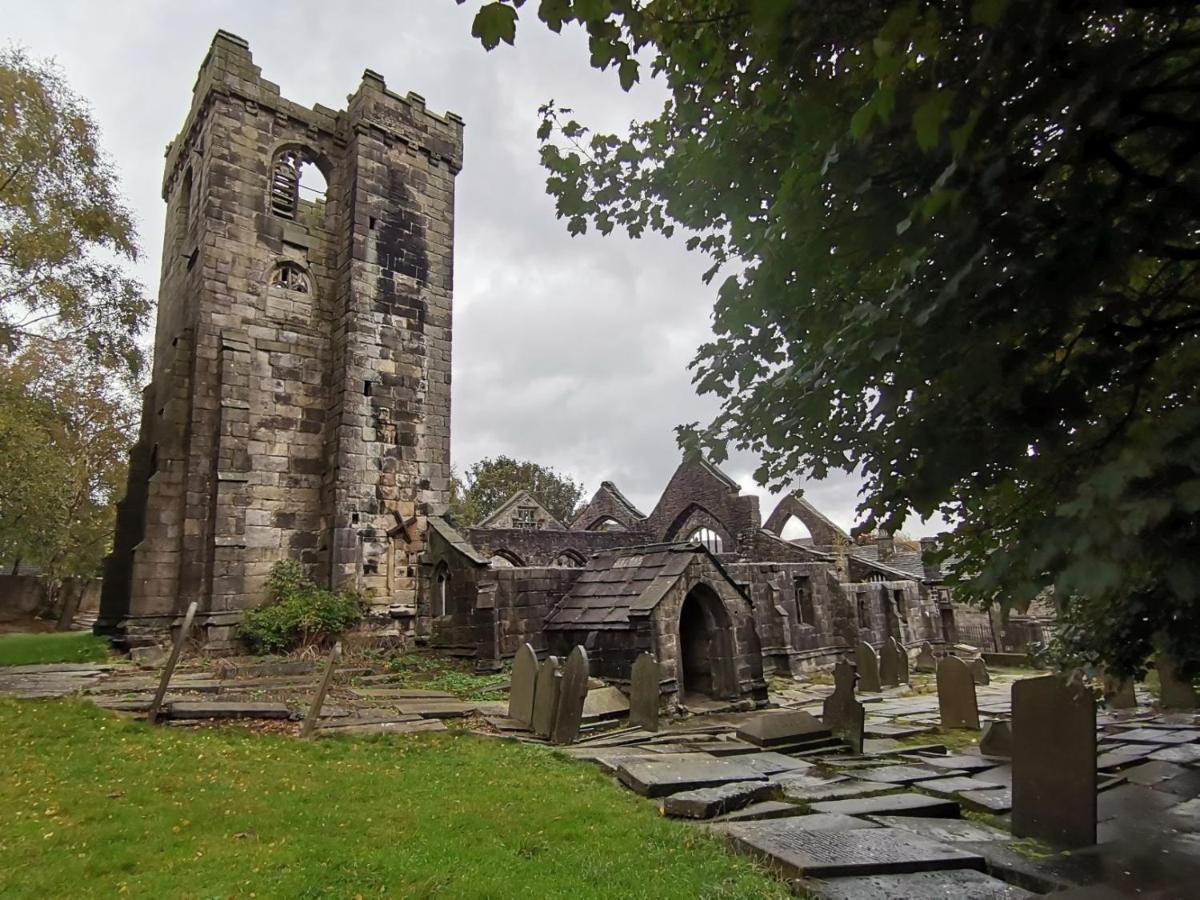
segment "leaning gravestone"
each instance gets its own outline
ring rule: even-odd
[[[526,643],[520,647],[515,657],[510,684],[510,693],[508,709],[508,717],[527,726],[531,724],[532,720],[538,671],[538,663],[536,653],[530,644]]]
[[[556,744],[571,744],[577,739],[582,718],[583,708],[588,689],[589,669],[587,654],[583,647],[577,645],[570,654],[563,669],[558,700],[551,735],[551,741]]]
[[[941,724],[943,728],[965,728],[978,730],[980,726],[974,680],[970,669],[964,661],[954,656],[946,656],[941,659],[937,667],[936,677]]]
[[[1106,707],[1110,709],[1128,709],[1137,707],[1137,703],[1133,681],[1129,679],[1120,679],[1105,672],[1103,679],[1103,690]]]
[[[990,684],[990,675],[987,669],[985,661],[980,657],[976,657],[968,662],[975,684],[985,686]]]
[[[840,659],[835,666],[833,674],[835,685],[834,692],[824,700],[822,719],[825,726],[836,736],[850,743],[852,754],[862,754],[865,725],[865,707],[855,699],[855,682],[858,676],[855,667],[844,659]]]
[[[1008,720],[991,720],[985,724],[980,740],[979,748],[981,755],[1003,758],[1012,758],[1012,729]]]
[[[1013,731],[1012,792],[1012,834],[1018,837],[1032,837],[1066,849],[1090,846],[1096,842],[1097,785],[1095,704],[1089,691],[1081,685],[1069,684],[1056,674],[1017,681],[1012,688]]]
[[[915,667],[918,672],[927,672],[932,673],[936,671],[937,664],[932,646],[929,642],[925,642],[921,646],[916,660]]]
[[[651,732],[657,732],[660,706],[661,667],[654,657],[647,653],[642,653],[634,662],[631,675],[630,724]]]
[[[860,641],[855,649],[856,665],[858,670],[859,680],[858,688],[867,693],[878,693],[881,689],[878,657],[871,645],[864,641]]]
[[[535,698],[531,725],[533,733],[542,738],[549,737],[553,726],[561,686],[560,663],[558,657],[549,656],[540,666],[535,687]]]
[[[1160,706],[1169,709],[1193,709],[1197,707],[1197,694],[1191,682],[1181,677],[1174,662],[1165,654],[1159,653],[1155,659],[1160,681]]]

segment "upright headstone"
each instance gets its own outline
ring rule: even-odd
[[[1017,681],[1012,688],[1013,731],[1012,788],[1012,834],[1018,837],[1033,837],[1062,848],[1088,847],[1096,842],[1097,789],[1095,704],[1089,691],[1081,685],[1068,683],[1056,674]]]
[[[932,646],[929,642],[924,642],[920,648],[915,665],[916,671],[932,673],[936,671],[937,661]]]
[[[893,638],[892,642],[895,646],[897,655],[898,673],[898,684],[902,685],[906,685],[910,683],[909,661],[907,649],[902,643]]]
[[[997,719],[987,722],[984,726],[979,745],[981,755],[1005,758],[1012,758],[1012,731],[1010,721]]]
[[[942,728],[965,728],[978,730],[980,726],[974,680],[970,669],[964,661],[954,656],[945,656],[938,663],[936,674],[939,708]]]
[[[553,725],[561,686],[560,662],[557,656],[550,656],[540,665],[535,687],[535,698],[531,725],[533,733],[540,737],[549,738]]]
[[[1110,709],[1128,709],[1137,707],[1134,683],[1131,679],[1120,679],[1107,673],[1103,674],[1103,690],[1106,707]]]
[[[990,685],[990,675],[987,669],[986,664],[982,657],[976,657],[968,662],[975,685]]]
[[[560,689],[551,736],[551,741],[556,744],[571,744],[577,739],[582,718],[583,706],[588,690],[589,668],[587,654],[583,647],[577,645],[568,656],[562,675]]]
[[[652,732],[657,731],[661,699],[661,667],[655,658],[648,653],[641,653],[634,662],[631,675],[630,724]]]
[[[1158,671],[1160,684],[1160,706],[1164,708],[1179,709],[1193,709],[1197,707],[1197,693],[1192,682],[1182,677],[1172,659],[1165,654],[1159,653],[1156,658],[1156,667]]]
[[[882,646],[879,653],[879,680],[882,687],[895,686],[899,684],[899,664],[897,646],[894,638],[889,638]]]
[[[881,689],[879,670],[879,661],[875,651],[870,644],[861,640],[856,647],[855,656],[859,679],[858,688],[866,693],[878,693]]]
[[[510,683],[510,691],[508,711],[508,717],[527,726],[532,723],[536,684],[538,673],[538,663],[536,653],[530,644],[526,643],[520,647],[515,656]]]
[[[855,699],[855,682],[858,677],[856,667],[844,659],[840,659],[835,666],[833,674],[835,685],[833,693],[824,700],[822,722],[834,735],[843,739],[850,745],[852,754],[862,754],[865,725],[865,707]]]

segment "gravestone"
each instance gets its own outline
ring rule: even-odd
[[[725,832],[740,849],[766,858],[787,876],[823,877],[914,872],[944,869],[984,869],[984,860],[981,856],[900,830],[849,825],[849,830],[810,830],[803,821],[813,816],[728,825]],[[838,816],[835,821],[854,823],[852,818]]]
[[[968,662],[968,664],[975,684],[985,686],[990,684],[990,675],[987,669],[985,661],[980,657],[976,657]]]
[[[878,657],[871,645],[864,641],[859,641],[855,651],[856,662],[859,678],[858,688],[867,693],[878,693],[881,689]]]
[[[898,684],[902,685],[906,685],[910,683],[909,659],[907,648],[893,637],[892,642],[895,646],[897,655],[897,670]]]
[[[900,653],[897,643],[894,638],[889,638],[882,646],[879,653],[879,680],[882,687],[890,687],[900,685],[899,674],[899,657]]]
[[[1082,686],[1069,684],[1055,674],[1017,681],[1012,688],[1013,734],[1012,833],[1018,837],[1033,837],[1066,849],[1089,846],[1096,842],[1097,787],[1096,762],[1096,714],[1092,695]]]
[[[626,758],[617,763],[617,776],[622,783],[641,795],[655,798],[677,793],[736,782],[768,782],[768,777],[736,757],[718,758],[700,753],[680,753]]]
[[[535,687],[535,699],[532,718],[532,731],[539,737],[549,737],[552,729],[561,686],[560,663],[558,657],[550,656],[540,666]]]
[[[619,717],[628,712],[630,708],[629,700],[618,688],[611,686],[605,686],[598,688],[592,687],[586,695],[581,718],[585,720],[607,719]]]
[[[810,741],[819,741],[832,735],[828,727],[815,717],[806,712],[797,710],[774,710],[755,715],[746,721],[735,733],[738,738],[760,747],[767,747],[788,745]]]
[[[559,696],[556,708],[551,736],[551,741],[556,744],[571,744],[577,739],[582,718],[583,708],[589,685],[589,667],[587,654],[583,647],[577,645],[568,656],[561,678]]]
[[[954,656],[944,656],[937,665],[936,677],[941,726],[945,728],[965,728],[978,730],[980,726],[974,680],[971,671],[964,661]]]
[[[865,728],[865,707],[855,699],[855,682],[858,677],[856,668],[845,659],[839,659],[835,666],[833,674],[835,685],[834,692],[824,700],[822,721],[832,734],[845,740],[851,746],[851,752],[857,755],[862,753]]]
[[[1006,720],[991,720],[985,724],[979,745],[980,753],[987,756],[1006,758],[1011,758],[1013,740],[1010,722]]]
[[[932,646],[929,642],[924,642],[921,646],[916,660],[915,667],[918,672],[926,672],[931,673],[935,672],[937,663]]]
[[[648,653],[642,653],[633,664],[631,676],[630,724],[651,732],[658,731],[660,704],[661,667],[655,658]]]
[[[1128,679],[1120,679],[1105,672],[1103,679],[1103,688],[1105,703],[1109,709],[1126,709],[1135,708],[1137,703],[1133,681]]]
[[[768,781],[748,781],[744,782],[731,782],[721,785],[679,792],[667,796],[660,804],[661,811],[665,816],[699,819],[706,819],[742,808],[752,803],[768,799],[776,791],[776,787]]]
[[[1156,667],[1159,673],[1160,687],[1160,707],[1167,708],[1192,709],[1197,707],[1197,694],[1191,682],[1184,679],[1180,676],[1174,663],[1166,654],[1159,653],[1156,658]]]
[[[510,693],[508,709],[508,717],[526,725],[532,723],[536,684],[538,673],[538,663],[536,653],[530,644],[524,643],[516,653],[510,681]]]

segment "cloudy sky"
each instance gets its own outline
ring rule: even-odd
[[[367,68],[381,72],[392,90],[419,92],[434,111],[452,110],[466,119],[465,162],[457,183],[453,456],[458,468],[499,452],[535,460],[583,480],[589,492],[610,478],[642,509],[649,512],[679,459],[672,427],[709,416],[716,405],[693,391],[686,363],[709,333],[713,290],[699,280],[705,260],[684,250],[681,241],[591,236],[571,238],[555,215],[537,159],[537,106],[552,98],[575,109],[578,118],[599,128],[620,129],[633,119],[656,113],[666,95],[654,83],[624,94],[611,74],[594,72],[587,64],[586,42],[580,32],[553,36],[534,20],[518,30],[517,45],[488,53],[469,35],[476,0],[459,7],[451,0],[391,0],[387,2],[88,2],[0,0],[6,40],[58,62],[73,88],[89,100],[139,223],[144,253],[139,273],[151,290],[156,286],[164,211],[159,192],[164,147],[182,124],[199,64],[217,28],[246,37],[262,73],[295,102],[341,108]],[[804,484],[808,498],[845,528],[851,526],[858,484],[845,478]],[[751,492],[754,459],[736,456],[724,468]],[[764,520],[777,500],[763,496]],[[920,535],[931,530],[911,523],[905,531]]]

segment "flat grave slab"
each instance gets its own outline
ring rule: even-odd
[[[942,796],[951,796],[964,791],[992,790],[1005,788],[1004,784],[987,780],[981,777],[954,776],[913,783],[912,787]]]
[[[1150,759],[1186,765],[1200,762],[1200,744],[1185,744],[1181,745],[1164,747],[1150,754]]]
[[[1121,746],[1098,755],[1096,765],[1098,771],[1126,768],[1148,758],[1157,749],[1156,745],[1147,744],[1137,745],[1130,744]]]
[[[830,900],[908,900],[912,898],[944,898],[956,900],[1022,900],[1039,896],[973,869],[954,871],[851,877],[809,882],[807,886],[818,897]]]
[[[767,800],[776,789],[774,785],[766,781],[731,782],[731,783],[675,793],[665,797],[659,805],[663,814],[670,817],[701,819],[708,819],[720,814],[739,809],[751,803]]]
[[[951,774],[963,774],[957,770],[940,770],[932,767],[900,765],[892,765],[869,769],[864,769],[855,772],[856,777],[870,781],[884,782],[892,784],[908,784],[918,781],[941,778]]]
[[[875,875],[964,868],[982,870],[985,862],[981,856],[895,829],[860,827],[843,830],[813,830],[800,824],[814,816],[804,816],[767,822],[734,824],[724,827],[738,849],[763,857],[776,868],[790,875],[828,878],[855,875]]]
[[[738,759],[765,775],[771,775],[792,772],[800,772],[814,768],[814,763],[775,752],[767,751],[761,751],[755,753],[739,755]]]
[[[1193,769],[1187,769],[1184,773],[1157,783],[1152,786],[1154,790],[1176,795],[1178,799],[1189,799],[1200,795],[1200,771]]]
[[[175,702],[170,704],[167,710],[167,717],[174,720],[251,718],[264,719],[288,719],[291,714],[286,704],[278,703],[231,703],[214,701],[212,702]]]
[[[707,755],[678,754],[660,758],[640,758],[618,763],[617,772],[619,780],[636,792],[648,797],[660,797],[677,792],[741,781],[766,781],[766,776],[734,757],[718,758]]]
[[[1151,786],[1183,774],[1188,771],[1185,767],[1169,762],[1158,760],[1151,760],[1131,767],[1123,771],[1122,775],[1128,782],[1145,786]]]
[[[1012,836],[1006,831],[966,819],[956,819],[910,816],[874,815],[869,818],[885,827],[902,829],[936,841],[948,842],[969,841],[975,842],[994,841],[1012,841]]]
[[[891,784],[845,779],[828,780],[810,779],[805,783],[791,778],[775,782],[780,786],[783,796],[795,801],[808,802],[853,797],[861,797],[882,792],[891,789]]]
[[[872,797],[865,797],[817,802],[810,804],[810,808],[816,812],[835,813],[852,816],[887,815],[916,815],[928,817],[959,818],[960,814],[960,807],[955,801],[914,793],[901,793]]]
[[[917,725],[900,725],[892,723],[866,723],[863,734],[874,737],[903,738],[928,733],[932,727]]]
[[[772,800],[768,800],[750,804],[742,809],[727,813],[711,820],[714,824],[728,822],[747,822],[804,815],[804,809],[794,804]]]
[[[999,789],[967,791],[956,794],[959,799],[974,807],[985,809],[993,813],[1002,814],[1012,810],[1012,793],[1011,786]]]
[[[905,759],[918,760],[924,765],[937,768],[950,770],[954,769],[969,772],[981,771],[993,767],[997,764],[995,760],[985,758],[976,754],[951,754],[947,755],[915,754],[905,754]]]
[[[1141,743],[1167,745],[1187,744],[1200,740],[1200,731],[1192,730],[1165,730],[1144,727],[1122,732],[1113,736],[1125,743]]]
[[[453,701],[458,699],[448,692],[421,689],[392,687],[369,687],[365,688],[355,688],[350,691],[352,696],[365,699],[412,700],[440,700]]]
[[[436,718],[440,719],[465,717],[478,709],[478,703],[454,700],[421,700],[405,701],[393,705],[400,713],[417,715],[423,718]]]

